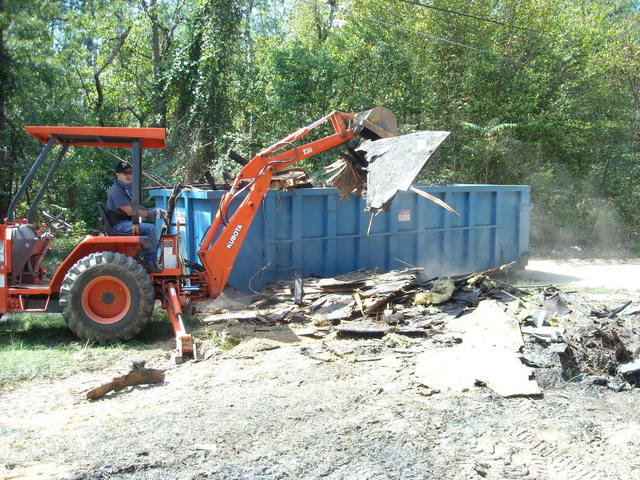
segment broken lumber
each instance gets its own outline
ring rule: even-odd
[[[320,288],[322,291],[335,293],[344,292],[353,292],[354,290],[362,288],[366,286],[366,279],[359,279],[347,281],[343,281],[332,278],[324,279],[317,282],[316,286]]]
[[[332,185],[340,191],[340,199],[343,200],[352,195],[355,197],[360,197],[365,187],[366,181],[366,174],[363,168],[354,164],[347,160],[343,159],[339,159],[324,169],[326,173],[336,172],[328,179],[328,183]]]
[[[335,329],[339,334],[346,335],[371,336],[383,336],[389,333],[396,333],[406,335],[417,335],[422,336],[429,332],[422,328],[408,327],[397,327],[386,325],[358,324],[343,324],[335,327]]]
[[[634,361],[619,365],[618,368],[619,373],[624,374],[622,375],[629,374],[637,374],[640,370],[640,360],[636,360]]]
[[[310,358],[316,360],[324,362],[332,362],[338,359],[334,354],[330,352],[316,352],[309,346],[304,345],[300,347],[300,352],[301,354]]]
[[[390,301],[393,298],[404,293],[405,289],[415,283],[416,273],[421,269],[406,269],[386,273],[375,277],[372,280],[373,288],[360,293],[364,299],[363,303],[365,315],[377,311],[379,307]]]
[[[612,309],[609,314],[607,318],[612,318],[619,314],[633,302],[630,300],[625,303],[619,306]]]
[[[165,376],[164,370],[156,369],[134,369],[124,376],[116,377],[110,382],[95,388],[86,393],[86,398],[90,400],[94,400],[102,397],[112,391],[120,391],[127,387],[144,384],[156,384],[164,382]]]
[[[274,174],[271,180],[270,188],[280,190],[284,190],[292,188],[307,188],[312,187],[310,180],[303,168],[291,168]]]
[[[578,310],[581,313],[585,316],[589,317],[589,312],[587,311],[585,307],[568,295],[568,294],[564,293],[559,295],[561,299],[568,303]]]
[[[456,215],[460,216],[460,213],[452,207],[442,200],[435,196],[430,194],[426,191],[420,190],[414,187],[410,187],[409,190],[433,202],[452,213],[456,214]]]
[[[342,293],[336,293],[334,294],[329,294],[324,297],[324,301],[321,307],[317,308],[314,313],[314,318],[318,317],[330,322],[338,321],[343,319],[347,319],[351,317],[355,303],[351,295]]]
[[[564,331],[564,328],[549,326],[534,327],[526,326],[521,327],[521,331],[523,334],[527,334],[535,336],[537,338],[550,342],[561,342]]]
[[[214,314],[205,316],[202,321],[209,324],[222,323],[233,320],[249,320],[276,321],[284,321],[288,314],[292,312],[296,307],[292,305],[288,305],[283,307],[276,307],[268,310],[258,311],[257,309],[253,310],[246,310],[232,311],[224,313]]]

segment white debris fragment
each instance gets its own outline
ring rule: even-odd
[[[414,304],[419,305],[441,304],[449,300],[451,297],[455,288],[455,284],[451,278],[442,278],[444,279],[437,280],[431,290],[417,293],[414,300]]]

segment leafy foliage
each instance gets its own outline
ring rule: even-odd
[[[419,129],[450,130],[452,134],[420,178],[428,182],[532,183],[534,192],[535,238],[547,242],[604,242],[613,248],[621,241],[638,242],[640,141],[640,16],[637,0],[505,0],[497,1],[435,0],[428,2],[360,0],[64,0],[0,0],[0,207],[3,213],[37,154],[38,146],[22,127],[32,124],[167,126],[169,147],[163,152],[147,152],[145,168],[169,180],[200,182],[206,169],[219,178],[232,175],[238,168],[225,157],[229,148],[250,157],[267,144],[332,110],[358,111],[381,105],[395,112],[403,133]],[[102,150],[76,149],[64,161],[56,181],[43,202],[68,206],[72,221],[84,221],[90,227],[96,224],[94,207],[111,181],[114,157]],[[42,177],[36,179],[18,213],[24,212]],[[312,158],[305,166],[317,173],[322,159]]]

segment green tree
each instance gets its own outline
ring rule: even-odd
[[[489,121],[486,126],[482,126],[472,123],[466,122],[462,122],[463,127],[465,127],[476,132],[481,138],[481,142],[477,143],[470,156],[477,164],[483,163],[483,168],[479,169],[477,179],[485,183],[489,182],[491,172],[493,173],[492,180],[495,181],[499,178],[499,170],[509,167],[499,160],[506,156],[513,147],[514,139],[509,135],[509,131],[513,131],[518,124],[512,123],[500,123],[500,120],[496,118]]]

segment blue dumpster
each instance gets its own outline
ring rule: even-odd
[[[269,191],[258,212],[238,256],[228,283],[241,291],[257,290],[267,283],[282,279],[292,279],[295,273],[328,277],[360,269],[376,269],[380,272],[411,266],[423,267],[427,276],[454,275],[487,269],[515,261],[524,266],[528,257],[529,239],[530,186],[474,185],[415,186],[441,199],[456,209],[462,215],[456,216],[413,192],[400,192],[394,200],[389,211],[377,214],[367,236],[371,213],[364,211],[363,199],[350,198],[341,202],[338,190],[331,188],[294,189],[289,191]],[[215,214],[224,191],[198,191],[182,191],[176,203],[175,217],[181,224],[186,258],[196,262],[198,247]],[[165,208],[171,190],[151,190],[158,206]],[[232,209],[238,206],[242,199],[235,199]]]

